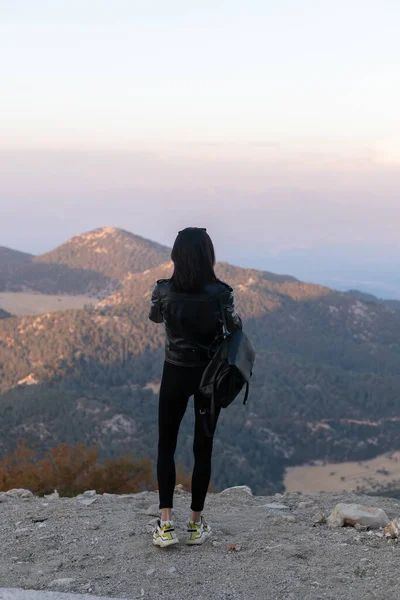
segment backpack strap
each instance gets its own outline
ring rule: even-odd
[[[210,409],[204,409],[200,410],[200,413],[203,418],[203,424],[205,432],[206,437],[213,438],[215,432],[216,426],[216,390],[217,378],[223,364],[215,373],[215,377],[213,383],[211,401],[210,405]]]
[[[246,405],[247,403],[248,398],[249,394],[249,383],[247,380],[246,385],[246,390],[243,402],[243,405]]]
[[[220,294],[219,297],[219,303],[222,320],[223,326],[223,332],[224,338],[226,338],[230,335],[229,334],[227,327],[226,318],[224,307],[222,301],[222,294]]]

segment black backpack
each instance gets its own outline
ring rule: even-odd
[[[224,309],[221,296],[219,300],[223,324],[223,332],[224,338],[205,370],[200,383],[199,390],[204,396],[210,400],[210,423],[206,423],[206,432],[209,437],[213,435],[216,425],[216,408],[225,408],[230,405],[243,389],[246,388],[243,404],[247,403],[249,392],[249,383],[255,359],[255,352],[248,338],[242,330],[238,330],[232,333],[228,333]],[[207,416],[207,410],[201,410],[202,415]]]

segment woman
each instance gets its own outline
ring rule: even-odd
[[[163,547],[178,543],[172,519],[173,496],[176,479],[174,457],[179,427],[186,410],[189,398],[194,394],[195,422],[194,445],[194,468],[192,476],[192,489],[191,518],[188,525],[188,544],[201,544],[211,535],[211,529],[201,514],[203,509],[211,474],[211,459],[213,438],[206,435],[209,403],[198,391],[202,375],[212,356],[213,351],[223,337],[220,297],[225,313],[228,331],[232,332],[242,327],[241,320],[235,311],[232,290],[230,286],[217,279],[214,271],[215,255],[213,244],[205,229],[190,227],[178,233],[170,256],[174,264],[174,271],[171,279],[159,280],[153,292],[149,318],[156,323],[165,323],[166,333],[165,359],[159,398],[159,434],[157,472],[161,514],[153,533],[153,544]]]

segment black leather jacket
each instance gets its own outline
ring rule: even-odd
[[[218,280],[205,285],[202,293],[190,294],[173,292],[170,279],[160,279],[157,283],[152,294],[149,318],[156,323],[165,323],[166,335],[165,360],[171,363],[183,366],[206,366],[212,356],[213,350],[223,338],[223,330],[220,303],[221,298],[225,314],[228,331],[232,332],[242,328],[241,318],[235,311],[234,307],[233,290],[228,284]]]

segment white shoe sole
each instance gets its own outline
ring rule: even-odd
[[[204,532],[202,536],[199,538],[194,539],[196,540],[187,540],[186,544],[189,545],[201,545],[207,541],[211,536],[211,533],[213,532]]]
[[[157,546],[162,548],[177,544],[179,543],[179,542],[178,538],[174,538],[171,540],[165,540],[165,541],[160,538],[159,538],[155,540],[153,538],[153,545]]]

